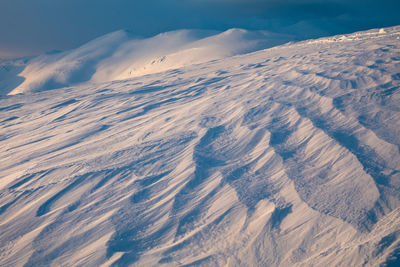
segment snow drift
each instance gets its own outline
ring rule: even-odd
[[[167,33],[169,43],[157,46],[165,36],[161,35],[152,40],[132,40],[123,32],[117,32],[70,52],[33,58],[23,72],[26,80],[12,93],[25,93],[1,97],[0,103],[0,265],[5,266],[130,266],[379,266],[394,266],[399,263],[400,236],[400,26],[289,44],[236,57],[227,57],[246,48],[253,35],[245,31],[235,30],[216,35],[200,32]],[[237,42],[231,50],[210,49],[223,46],[235,35],[244,36],[244,47]],[[146,50],[152,43],[150,62],[146,54],[130,48],[135,44]],[[201,63],[204,55],[226,58]],[[70,85],[71,80],[79,85],[54,90],[58,86]],[[39,67],[44,70],[43,76],[34,74]],[[130,71],[147,75],[129,77]],[[143,54],[142,64],[132,60]],[[160,55],[167,57],[151,64]],[[98,42],[107,44],[100,50]]]

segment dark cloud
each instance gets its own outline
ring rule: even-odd
[[[103,34],[120,29],[129,29],[138,35],[148,36],[165,31],[183,28],[201,28],[222,30],[233,27],[279,31],[295,34],[299,38],[316,37],[322,35],[326,35],[400,24],[400,17],[397,13],[400,8],[400,1],[396,0],[293,0],[148,0],[142,1],[122,0],[0,0],[0,57],[6,55],[23,55],[40,53],[44,51],[57,49],[64,50],[74,47]]]

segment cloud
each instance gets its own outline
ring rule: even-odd
[[[0,57],[6,55],[19,55],[36,54],[48,50],[58,49],[63,50],[75,47],[98,36],[119,29],[129,29],[138,35],[149,36],[160,32],[184,28],[201,28],[222,30],[233,27],[239,27],[251,29],[263,29],[275,31],[285,31],[296,34],[301,38],[312,36],[311,32],[299,33],[295,25],[310,25],[320,31],[313,30],[314,35],[333,34],[343,32],[348,32],[370,28],[400,24],[400,19],[397,13],[400,8],[400,1],[394,0],[287,0],[134,0],[0,0]]]

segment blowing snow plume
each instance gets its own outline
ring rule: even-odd
[[[190,65],[247,53],[267,48],[288,42],[289,36],[262,31],[248,31],[241,29],[233,29],[220,33],[213,31],[185,30],[163,33],[151,38],[139,39],[124,31],[118,31],[99,38],[84,45],[74,50],[60,53],[43,55],[32,59],[26,64],[25,68],[16,78],[23,81],[17,87],[12,89],[9,94],[15,94],[47,90],[76,85],[83,82],[102,82],[125,79],[179,68]],[[10,84],[16,84],[15,79],[11,79]]]

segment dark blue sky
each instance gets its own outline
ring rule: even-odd
[[[306,38],[343,33],[372,28],[396,25],[400,24],[400,17],[398,13],[400,6],[400,0],[144,0],[0,0],[0,57],[21,56],[41,53],[45,51],[70,49],[101,35],[118,29],[129,29],[135,34],[142,36],[149,36],[166,31],[185,28],[195,28],[225,30],[234,27],[239,27],[249,29],[262,29],[293,34],[299,38]]]

